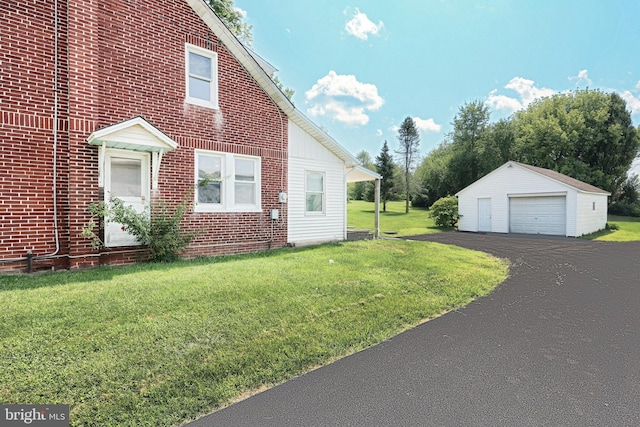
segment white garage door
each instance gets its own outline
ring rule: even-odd
[[[566,197],[562,196],[556,196],[552,197],[518,197],[509,199],[510,211],[510,232],[517,233],[555,235],[566,235]]]

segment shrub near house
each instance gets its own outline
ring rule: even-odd
[[[439,227],[456,227],[459,218],[458,209],[458,199],[454,196],[449,196],[437,200],[431,207],[429,213],[430,217],[434,220],[435,225]]]

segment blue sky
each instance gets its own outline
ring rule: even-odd
[[[421,152],[426,154],[443,141],[460,106],[478,98],[490,106],[492,121],[508,116],[540,97],[578,88],[599,89],[618,92],[626,100],[636,127],[640,121],[640,2],[633,0],[468,0],[397,0],[393,1],[365,0],[358,2],[339,0],[235,0],[235,6],[245,14],[245,21],[253,27],[253,49],[279,70],[277,74],[283,83],[296,91],[293,99],[295,106],[355,155],[363,149],[376,156],[386,138],[392,150],[397,148],[396,129],[406,116],[413,117],[421,130]]]

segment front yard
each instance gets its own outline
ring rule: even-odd
[[[488,293],[507,277],[507,263],[481,253],[433,243],[402,241],[362,241],[308,248],[277,250],[265,253],[168,264],[155,264],[28,276],[0,276],[0,400],[4,403],[71,404],[71,425],[136,426],[178,425],[228,403],[242,395],[282,381],[382,341],[425,320],[469,303],[473,299]]]

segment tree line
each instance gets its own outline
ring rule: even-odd
[[[640,127],[634,127],[624,100],[616,93],[585,89],[562,93],[538,100],[508,118],[490,122],[490,109],[480,100],[469,102],[460,107],[452,122],[453,130],[446,136],[444,141],[414,166],[406,154],[408,149],[417,149],[418,137],[411,148],[406,145],[406,131],[411,129],[412,119],[408,117],[398,131],[399,147],[391,176],[383,174],[378,167],[378,162],[372,163],[367,152],[358,153],[358,157],[364,166],[376,171],[388,179],[387,200],[411,199],[411,205],[428,207],[442,197],[452,195],[510,160],[554,170],[610,192],[612,213],[640,215],[640,205],[638,201],[638,176],[629,177],[628,173],[640,147]],[[370,200],[372,196],[371,184],[363,183],[358,187],[351,187],[350,196],[354,199]],[[382,151],[389,149],[386,140]]]

